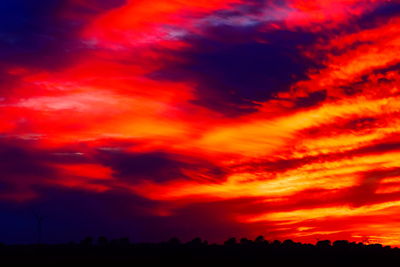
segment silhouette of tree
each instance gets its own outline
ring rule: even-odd
[[[318,248],[327,248],[331,246],[331,241],[329,240],[320,240],[322,241],[318,241],[316,245]]]
[[[296,244],[295,243],[293,240],[289,239],[285,240],[284,241],[282,244],[283,246],[288,247],[292,247]]]
[[[80,242],[81,245],[88,246],[92,246],[93,244],[93,237],[87,236],[89,237],[87,237]]]
[[[237,239],[233,237],[231,238],[230,238],[224,242],[224,245],[229,246],[236,245],[237,243]]]
[[[243,245],[247,245],[252,243],[252,241],[246,238],[241,238],[240,240],[240,244]]]
[[[128,237],[124,237],[119,239],[120,245],[124,246],[128,246],[130,245],[130,241]]]
[[[281,244],[282,243],[278,240],[274,240],[272,243],[272,246],[277,247],[279,247]]]
[[[180,245],[181,243],[180,239],[176,238],[178,237],[175,237],[171,238],[168,242],[168,244],[173,245]]]
[[[100,236],[97,241],[97,244],[100,246],[107,246],[109,242],[107,238],[103,236]]]
[[[177,267],[184,266],[196,267],[205,266],[288,266],[325,266],[329,267],[338,266],[395,266],[400,260],[400,249],[378,244],[370,244],[366,245],[362,243],[350,242],[346,240],[338,240],[332,243],[328,240],[321,240],[314,244],[303,244],[289,239],[282,242],[278,240],[271,242],[266,241],[261,235],[253,241],[242,237],[238,245],[236,238],[232,237],[225,241],[223,245],[210,244],[198,237],[182,245],[178,238],[172,238],[167,242],[151,244],[147,243],[131,244],[127,238],[112,239],[110,242],[106,237],[100,236],[96,241],[96,245],[93,245],[93,237],[87,237],[78,244],[74,243],[51,245],[0,245],[0,257],[4,266],[42,265],[47,262],[51,266],[99,265],[120,266],[171,266]]]
[[[202,239],[198,237],[195,238],[187,243],[190,245],[201,245],[202,243]]]
[[[257,237],[256,236],[255,241],[257,243],[264,243],[266,241],[264,237],[264,236],[261,235]]]
[[[333,242],[333,246],[337,248],[345,248],[349,247],[349,241],[345,240],[337,240]]]

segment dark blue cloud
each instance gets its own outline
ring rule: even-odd
[[[217,16],[224,18],[232,18],[249,15],[261,15],[261,14],[268,4],[272,4],[279,5],[285,6],[284,5],[286,1],[280,0],[247,0],[236,4],[231,5],[233,7],[228,10],[219,10],[213,13],[216,17]]]
[[[302,56],[298,49],[301,46],[312,44],[316,38],[313,34],[280,30],[265,33],[261,31],[260,25],[246,26],[219,25],[206,29],[206,36],[189,36],[185,39],[191,47],[185,51],[174,54],[181,59],[180,63],[170,62],[162,69],[150,75],[153,79],[168,80],[178,80],[194,82],[197,84],[196,90],[197,96],[195,103],[220,112],[228,116],[236,116],[256,111],[258,106],[257,102],[265,101],[274,98],[277,92],[287,91],[294,82],[306,78],[306,71],[311,67],[317,67],[314,63]]]
[[[103,165],[110,166],[114,171],[115,177],[126,181],[136,183],[141,180],[150,180],[158,182],[163,182],[178,179],[192,179],[186,175],[184,170],[189,170],[193,172],[199,170],[204,175],[205,179],[218,180],[224,179],[225,171],[209,162],[201,159],[186,157],[183,159],[180,157],[161,152],[141,153],[106,152],[99,153],[98,159]],[[210,176],[210,178],[205,177]]]
[[[23,176],[31,175],[40,176],[47,176],[53,174],[50,168],[40,160],[34,152],[24,148],[9,144],[5,143],[1,143],[0,146],[0,173],[2,174],[2,178],[6,180],[8,179],[12,180],[11,177],[20,175]]]
[[[129,237],[133,242],[156,241],[164,241],[174,236],[187,240],[199,236],[221,242],[230,236],[246,234],[245,227],[232,219],[232,212],[238,207],[237,202],[217,202],[191,205],[174,210],[171,216],[158,216],[154,211],[164,207],[159,203],[142,198],[125,191],[111,191],[104,193],[93,193],[84,191],[47,187],[37,187],[41,197],[32,201],[19,203],[11,202],[0,202],[2,227],[0,227],[0,242],[9,243],[32,243],[37,241],[37,223],[35,215],[44,216],[42,240],[47,243],[55,243],[81,240],[87,236],[105,236],[112,238]]]
[[[399,15],[400,15],[400,3],[397,1],[382,1],[377,7],[377,8],[372,11],[368,13],[367,13],[360,18],[355,25],[356,25],[363,28],[372,28],[386,21]]]
[[[148,179],[158,181],[163,181],[183,177],[183,175],[180,169],[181,165],[179,162],[170,158],[165,153],[154,153],[139,154],[119,153],[103,153],[102,160],[105,165],[111,166],[116,173],[116,176],[122,179],[130,181],[137,181],[143,179]]]
[[[1,138],[0,141],[0,196],[8,196],[31,197],[35,191],[34,186],[48,183],[48,179],[58,179],[60,174],[55,164],[70,164],[93,163],[93,160],[88,157],[84,154],[72,149],[67,149],[47,150],[39,149],[32,145],[32,140],[21,140],[17,138]]]
[[[81,3],[73,4],[68,0],[43,0],[39,1],[23,0],[2,0],[0,3],[0,58],[3,63],[7,62],[12,65],[19,65],[28,66],[32,68],[46,68],[50,69],[59,68],[74,60],[78,54],[78,51],[85,48],[78,38],[79,32],[95,15],[115,7],[124,3],[124,0],[117,0],[105,1],[93,0],[81,1]],[[64,15],[68,13],[73,14],[74,19],[69,18]]]
[[[152,202],[126,192],[110,192],[102,194],[98,194],[85,191],[63,189],[52,187],[37,186],[35,190],[39,192],[40,197],[32,201],[19,203],[13,202],[0,202],[2,226],[0,229],[0,242],[23,243],[31,243],[36,242],[37,238],[36,220],[35,215],[39,215],[45,217],[43,224],[43,241],[53,243],[59,242],[78,241],[87,236],[96,236],[105,235],[109,237],[121,237],[128,236],[135,239],[145,223],[141,217],[149,216],[148,209],[154,206]]]
[[[311,107],[317,105],[321,103],[327,98],[327,94],[326,90],[320,90],[322,91],[318,91],[310,93],[308,96],[304,97],[299,97],[295,100],[295,104],[296,108],[304,108]]]

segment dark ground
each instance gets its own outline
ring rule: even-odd
[[[1,266],[185,266],[189,267],[194,266],[373,266],[400,266],[400,249],[378,244],[366,244],[350,242],[343,240],[333,242],[327,241],[320,241],[315,245],[298,243],[288,240],[283,242],[275,241],[267,241],[260,237],[253,241],[242,238],[239,242],[232,238],[221,245],[209,244],[199,238],[187,243],[182,243],[177,239],[172,239],[168,242],[153,244],[131,244],[128,239],[108,240],[102,237],[95,241],[89,237],[79,243],[74,243],[54,245],[0,245]]]

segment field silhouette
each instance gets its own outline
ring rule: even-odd
[[[132,243],[126,238],[109,240],[104,237],[95,238],[88,237],[78,243],[59,244],[5,245],[0,245],[0,255],[3,266],[90,266],[216,266],[351,266],[397,266],[400,262],[400,248],[385,246],[378,244],[367,244],[351,242],[344,240],[339,240],[332,242],[328,240],[319,241],[315,244],[298,243],[291,240],[279,241],[267,241],[260,235],[255,240],[230,238],[222,244],[210,244],[200,238],[196,238],[189,242],[183,243],[177,238],[173,238],[166,242],[156,243]]]

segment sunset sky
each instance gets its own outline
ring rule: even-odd
[[[186,240],[199,236],[214,242],[220,242],[232,236],[253,238],[262,234],[267,239],[288,239],[313,243],[322,239],[374,242],[400,246],[400,0],[47,0],[0,0],[0,243],[34,243],[36,236],[35,213],[44,216],[43,237],[44,242],[76,241],[88,235],[116,237],[129,236],[132,241],[160,241],[176,236]]]

